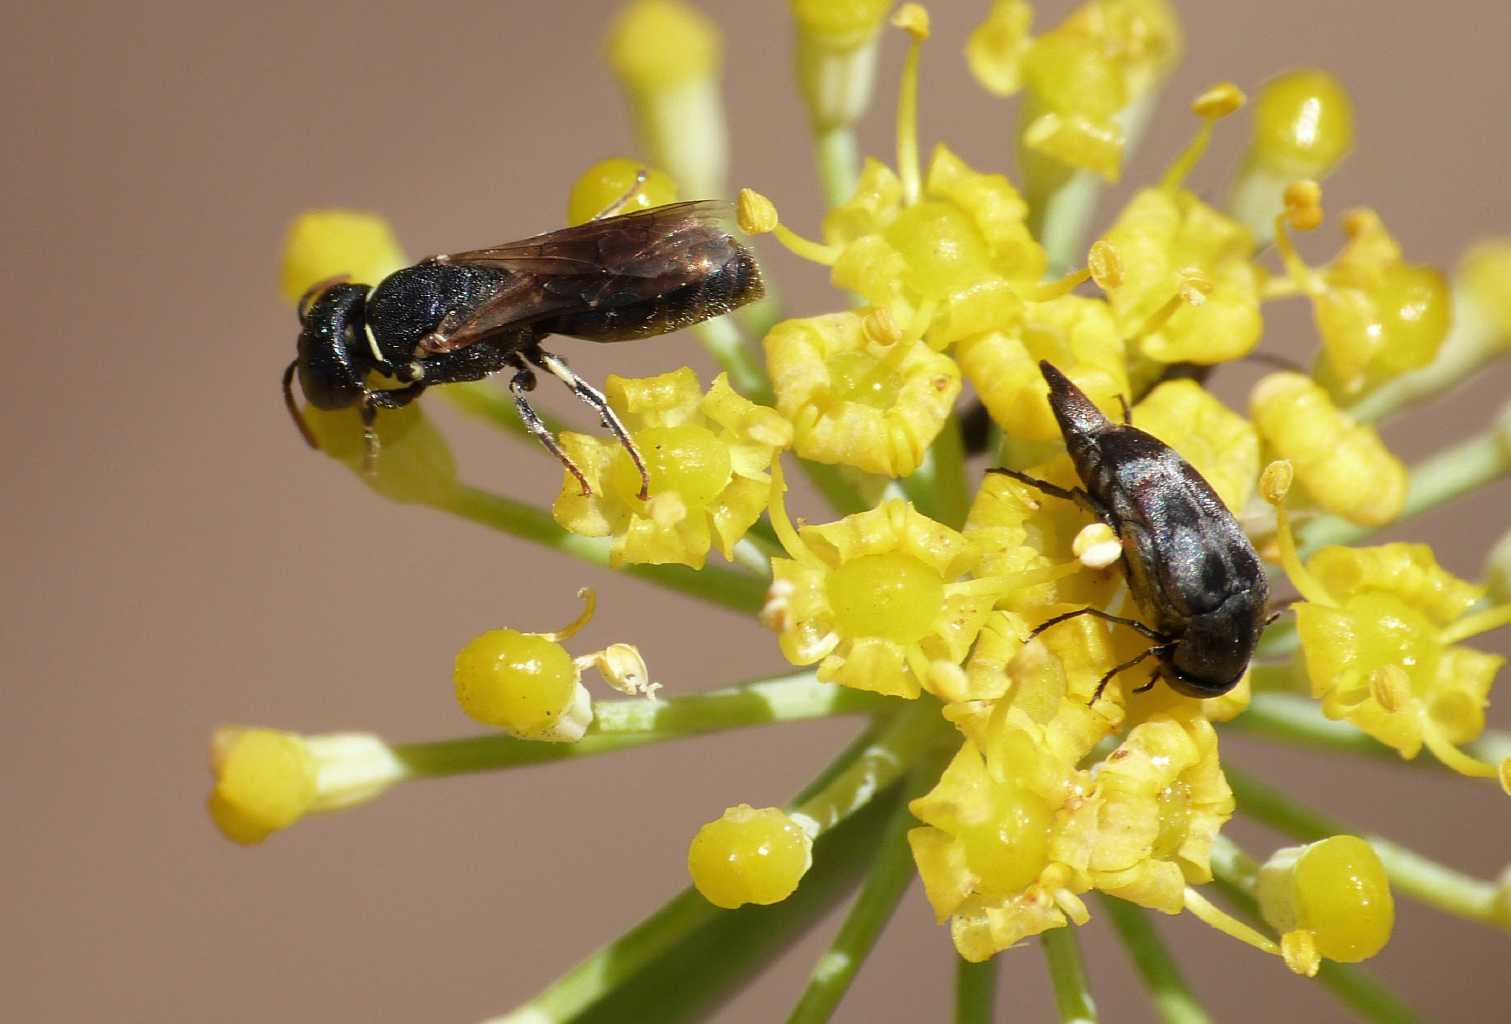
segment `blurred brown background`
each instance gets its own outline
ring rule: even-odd
[[[784,668],[774,643],[735,617],[421,510],[388,505],[299,442],[279,403],[276,378],[294,349],[295,319],[275,295],[276,255],[287,219],[303,206],[340,204],[386,211],[412,254],[489,244],[559,225],[570,180],[594,159],[632,150],[619,95],[596,55],[613,3],[7,5],[3,63],[5,301],[4,502],[8,568],[0,588],[0,778],[8,827],[0,849],[0,1016],[12,1021],[470,1021],[513,1006],[684,884],[687,838],[730,802],[782,803],[852,730],[845,721],[747,732],[564,766],[405,786],[357,812],[308,820],[253,851],[223,842],[202,814],[208,730],[227,720],[316,731],[366,727],[400,739],[472,733],[450,696],[449,661],[464,639],[490,626],[550,629],[574,615],[578,585],[598,586],[601,612],[587,640],[635,639],[670,692],[689,692]],[[1215,4],[1184,2],[1190,49],[1127,182],[1148,181],[1193,130],[1184,99],[1224,77],[1251,88],[1276,68],[1321,63],[1339,74],[1359,99],[1358,149],[1329,187],[1329,209],[1374,203],[1414,258],[1451,266],[1467,240],[1511,227],[1506,4],[1449,0],[1429,8],[1310,0]],[[1391,765],[1364,765],[1233,739],[1227,756],[1277,782],[1305,785],[1315,804],[1484,876],[1501,871],[1511,850],[1511,811],[1493,786]],[[736,184],[759,184],[797,226],[815,226],[819,208],[804,120],[790,83],[786,4],[709,3],[731,38],[726,73]],[[1429,1018],[1482,1021],[1506,1004],[1507,937],[1401,904],[1397,937],[1375,967]],[[1010,168],[1012,111],[974,86],[957,54],[984,1],[936,3],[921,97],[925,145],[944,138],[976,166]],[[1199,992],[1223,1021],[1343,1018],[1317,988],[1186,918],[1162,922]],[[953,954],[915,887],[840,1011],[839,1020],[945,1020]],[[466,479],[546,503],[560,474],[536,449],[485,433],[429,402],[453,435]],[[1399,532],[1434,538],[1446,566],[1468,575],[1508,520],[1505,484]],[[1458,398],[1426,408],[1389,437],[1410,458],[1480,426],[1510,389],[1504,368]],[[721,1014],[728,1021],[780,1020],[838,919],[828,921]],[[1153,1019],[1121,950],[1099,922],[1081,932],[1105,1020]],[[605,352],[564,341],[561,348],[587,376],[709,365],[686,337]],[[1040,954],[1032,944],[1004,955],[1001,1020],[1046,1020],[1052,1012]],[[796,313],[834,305],[821,273],[766,250]],[[866,148],[888,155],[900,38],[887,38]],[[1270,310],[1267,347],[1300,352],[1312,335],[1304,308]],[[1226,127],[1195,183],[1217,195],[1244,132]],[[1503,680],[1494,721],[1511,724],[1511,684]],[[1237,369],[1224,386],[1239,400],[1250,378]],[[1256,850],[1274,840],[1239,827]],[[1335,225],[1313,247],[1330,252]]]

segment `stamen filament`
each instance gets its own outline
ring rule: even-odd
[[[1196,134],[1186,148],[1170,165],[1161,179],[1160,188],[1166,191],[1173,191],[1181,186],[1189,173],[1201,159],[1209,145],[1214,129],[1214,120],[1204,118]]]
[[[771,232],[781,244],[794,254],[804,259],[826,266],[833,266],[840,254],[840,250],[806,238],[793,231],[784,224],[779,222]]]
[[[900,81],[897,114],[897,170],[903,189],[903,202],[910,207],[918,202],[921,190],[921,181],[918,142],[917,109],[917,91],[922,44],[929,34],[928,14],[920,4],[904,4],[893,17],[892,24],[908,32],[911,38]]]
[[[1034,302],[1046,302],[1067,295],[1080,285],[1092,277],[1092,270],[1088,267],[1073,271],[1054,281],[1042,283],[1034,287],[1027,297]]]
[[[1184,891],[1185,908],[1204,923],[1217,930],[1264,952],[1279,956],[1280,950],[1276,942],[1213,905],[1194,888],[1187,885]]]
[[[823,568],[825,564],[803,541],[791,521],[786,510],[784,496],[787,489],[784,479],[780,454],[773,459],[772,470],[772,485],[768,508],[768,514],[778,538],[791,557],[805,565],[816,568]]]
[[[1045,584],[1073,575],[1085,568],[1078,559],[1057,565],[1000,576],[946,584],[945,591],[948,596],[962,595],[1004,597],[1019,589]]]
[[[596,607],[596,595],[592,588],[585,587],[578,590],[577,596],[584,601],[584,608],[578,617],[571,623],[559,630],[552,632],[545,632],[536,634],[546,639],[558,643],[571,637],[590,622]]]

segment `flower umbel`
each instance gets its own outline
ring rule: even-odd
[[[1353,148],[1355,100],[1328,71],[1303,68],[1258,85],[1248,150],[1226,188],[1200,162],[1220,122],[1240,114],[1245,92],[1225,81],[1194,98],[1195,134],[1158,180],[1140,184],[1100,238],[1087,237],[1100,182],[1116,180],[1184,43],[1178,18],[1165,0],[1090,0],[1045,28],[1025,0],[996,0],[965,51],[973,74],[996,96],[1020,93],[1017,173],[1003,173],[980,132],[969,165],[945,142],[920,150],[921,61],[933,27],[923,6],[879,2],[791,2],[797,89],[807,113],[826,210],[817,238],[796,233],[766,196],[745,188],[734,208],[739,225],[822,267],[841,295],[798,316],[754,307],[696,328],[722,370],[705,393],[694,369],[606,381],[607,400],[646,461],[648,489],[624,447],[607,437],[560,434],[587,487],[567,473],[551,512],[464,483],[443,432],[414,405],[377,419],[385,456],[368,483],[382,497],[437,508],[757,618],[800,672],[661,700],[633,643],[572,655],[564,644],[590,615],[553,634],[491,629],[456,654],[453,679],[462,708],[491,731],[462,739],[391,745],[374,736],[225,727],[212,740],[211,819],[234,842],[253,845],[309,813],[360,803],[401,781],[591,756],[696,734],[843,714],[862,715],[861,732],[802,793],[735,804],[697,830],[686,859],[693,887],[549,987],[507,1020],[640,1019],[646,991],[679,1020],[726,993],[754,961],[865,878],[791,1018],[817,1022],[833,1011],[915,872],[961,959],[957,1020],[992,1018],[981,964],[1029,938],[1043,945],[1062,1016],[1095,1019],[1073,927],[1106,912],[1168,1019],[1208,1020],[1144,913],[1187,914],[1325,984],[1370,1021],[1411,1017],[1381,985],[1351,967],[1387,945],[1397,897],[1511,931],[1507,888],[1337,822],[1251,777],[1225,753],[1224,730],[1440,765],[1511,788],[1511,738],[1486,726],[1492,681],[1505,659],[1466,642],[1511,622],[1511,540],[1502,539],[1477,582],[1447,572],[1427,544],[1369,542],[1369,534],[1511,473],[1511,418],[1410,468],[1384,447],[1376,425],[1511,352],[1511,250],[1503,239],[1476,246],[1453,279],[1409,259],[1376,211],[1343,213],[1341,250],[1327,263],[1307,264],[1293,236],[1325,226],[1322,184]],[[603,159],[577,180],[567,204],[571,223],[725,193],[725,126],[718,88],[723,45],[715,24],[683,0],[635,0],[612,25],[608,48],[647,156]],[[1163,523],[1176,540],[1152,549],[1143,522],[1091,495],[1184,492],[1196,474],[1301,595],[1273,619],[1248,672],[1216,698],[1186,697],[1160,679],[1175,649],[1253,577],[1225,564],[1201,524]],[[290,298],[325,277],[377,278],[404,260],[382,219],[330,211],[303,216],[289,233],[282,287]],[[1123,490],[1100,488],[1049,405],[1040,360],[1052,362],[1146,453],[1122,462]],[[1218,399],[1235,359],[1285,362],[1265,334],[1264,302],[1308,300],[1318,336],[1312,367],[1265,375],[1242,412]],[[861,160],[854,130],[871,99],[875,61],[903,48],[894,151]],[[359,416],[309,411],[308,422],[327,454],[360,468]],[[471,417],[520,435],[507,400],[482,381],[445,388]],[[1226,834],[1235,813],[1286,833],[1295,844],[1252,859]],[[807,521],[790,519],[784,470],[797,465],[831,506]],[[1184,574],[1153,609],[1148,588],[1129,590],[1126,568]],[[592,702],[581,675],[590,666],[630,699]],[[716,547],[735,567],[706,564]]]

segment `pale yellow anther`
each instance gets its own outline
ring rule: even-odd
[[[1072,544],[1072,551],[1083,566],[1094,569],[1105,568],[1117,562],[1122,554],[1122,544],[1117,534],[1106,524],[1098,522],[1085,526],[1075,537]]]
[[[1088,268],[1093,279],[1099,288],[1108,291],[1120,287],[1124,279],[1124,271],[1120,253],[1115,244],[1104,239],[1093,243],[1088,254]]]
[[[927,10],[921,3],[904,3],[891,18],[891,25],[907,32],[916,43],[927,40],[930,35],[930,20]]]
[[[1246,101],[1246,95],[1234,83],[1226,81],[1213,86],[1201,94],[1193,101],[1191,111],[1198,116],[1210,120],[1223,118],[1235,112],[1243,106]]]
[[[1323,190],[1315,180],[1303,179],[1291,183],[1286,187],[1283,196],[1286,223],[1295,230],[1310,231],[1321,225],[1324,218],[1324,213],[1321,203]]]
[[[740,190],[737,202],[737,220],[741,229],[749,234],[755,235],[771,232],[778,226],[779,218],[775,205],[770,199],[753,189],[745,188]]]
[[[1215,287],[1211,278],[1199,268],[1187,267],[1178,272],[1178,292],[1182,301],[1193,307],[1202,306]]]
[[[903,338],[903,331],[890,309],[883,307],[875,307],[862,318],[862,329],[869,341],[884,346],[893,346]]]
[[[1294,481],[1294,467],[1289,460],[1282,459],[1271,462],[1262,472],[1259,483],[1260,494],[1266,502],[1274,506],[1280,506],[1284,501]]]
[[[1397,664],[1387,664],[1380,667],[1370,674],[1369,683],[1370,694],[1385,713],[1395,713],[1411,699],[1411,684],[1406,672]]]
[[[1314,978],[1320,966],[1321,958],[1316,945],[1315,935],[1311,930],[1298,929],[1286,933],[1281,937],[1280,948],[1282,958],[1289,969],[1296,974]]]
[[[573,659],[579,670],[590,666],[596,668],[605,681],[616,690],[629,696],[643,696],[652,700],[662,684],[650,681],[647,666],[637,647],[624,643],[615,643],[600,651]]]
[[[1499,783],[1503,791],[1506,795],[1511,796],[1511,756],[1507,756],[1501,760],[1498,766],[1497,774]]]
[[[792,627],[790,599],[796,588],[790,580],[778,579],[773,581],[768,589],[764,603],[758,615],[758,620],[761,625],[771,631],[781,633]]]

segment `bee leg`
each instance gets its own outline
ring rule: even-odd
[[[562,449],[556,439],[540,419],[525,395],[536,387],[536,375],[527,367],[517,363],[518,370],[508,385],[519,414],[526,428],[566,469],[577,480],[583,496],[590,496],[593,492],[585,476],[580,469]]]
[[[640,167],[637,171],[634,181],[628,190],[621,196],[590,219],[595,221],[613,216],[617,213],[640,192],[648,177],[648,170],[644,167]]]
[[[1151,655],[1163,655],[1169,652],[1171,645],[1167,644],[1160,644],[1146,649],[1134,657],[1108,670],[1100,679],[1092,697],[1088,702],[1088,706],[1094,705],[1101,697],[1103,692],[1113,677],[1122,672],[1137,665]],[[1134,692],[1143,692],[1152,686],[1159,673],[1158,668],[1148,684],[1139,688]]]
[[[1120,392],[1117,397],[1122,411],[1123,424],[1127,426],[1132,426],[1133,424],[1131,409],[1126,396]]]
[[[1049,496],[1074,502],[1106,521],[1106,517],[1102,508],[1081,488],[1066,489],[1028,475],[1016,470],[1004,467],[989,467],[986,472],[1004,475],[1036,489]]]
[[[1131,628],[1147,638],[1162,644],[1171,643],[1171,638],[1133,619],[1115,615],[1094,607],[1085,607],[1054,616],[1039,625],[1030,632],[1028,639],[1033,639],[1049,628],[1062,622],[1084,615],[1088,615]]]
[[[1157,666],[1150,676],[1147,682],[1139,687],[1135,688],[1134,693],[1142,693],[1147,692],[1155,687],[1160,675],[1161,669]]]
[[[380,408],[397,409],[407,405],[419,396],[429,384],[425,382],[416,382],[404,387],[392,389],[365,389],[359,409],[362,421],[364,448],[361,469],[364,476],[370,477],[375,475],[381,444],[375,428],[376,411]]]
[[[572,371],[561,358],[536,348],[524,351],[525,358],[550,373],[569,387],[577,398],[595,411],[603,425],[613,434],[629,455],[641,478],[640,500],[646,500],[648,496],[649,480],[647,468],[639,451],[626,428],[607,403],[605,396]]]

